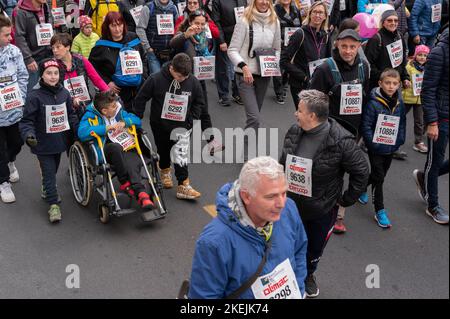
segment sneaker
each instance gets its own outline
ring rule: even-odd
[[[369,201],[368,194],[369,193],[365,192],[363,194],[362,193],[358,199],[359,203],[363,204],[361,205],[366,205],[368,202]]]
[[[413,177],[416,183],[419,196],[423,202],[427,203],[426,198],[425,188],[424,181],[424,173],[418,169],[415,169],[413,172]]]
[[[1,184],[0,185],[0,194],[1,200],[5,203],[12,203],[16,201],[15,195],[14,194],[11,188],[11,184],[9,182],[5,182]]]
[[[161,179],[163,186],[165,189],[169,189],[173,187],[173,183],[172,178],[171,169],[170,167],[166,169],[161,169],[160,172]]]
[[[240,105],[244,105],[244,104],[241,97],[238,95],[234,95],[236,96],[232,96],[234,102]]]
[[[390,221],[387,216],[386,210],[385,209],[381,209],[375,214],[374,218],[377,222],[380,227],[385,228],[389,228],[392,226]]]
[[[145,209],[152,210],[156,208],[154,204],[150,199],[150,197],[147,193],[143,192],[140,192],[138,195],[138,202],[141,207],[141,208]]]
[[[8,162],[8,166],[10,173],[9,179],[11,183],[15,183],[19,181],[19,174],[14,162],[10,162],[9,164]]]
[[[46,193],[42,185],[41,186],[41,198],[44,200],[46,200]],[[57,202],[58,204],[62,202],[62,200],[60,196],[61,195],[58,195],[57,200]]]
[[[121,185],[120,184],[119,190],[125,193],[131,197],[133,197],[135,194],[134,190],[131,188],[131,184],[130,181],[127,181]]]
[[[346,226],[344,224],[343,219],[337,219],[334,226],[333,233],[338,234],[342,234],[346,232]]]
[[[393,153],[393,158],[399,160],[405,160],[407,157],[407,153],[403,151],[397,150],[399,151],[397,151]]]
[[[183,181],[182,185],[178,185],[177,190],[176,197],[179,199],[190,199],[190,200],[199,198],[202,194],[191,187],[189,179],[185,179],[187,180]]]
[[[207,143],[207,145],[208,151],[210,155],[210,156],[214,156],[214,153],[223,151],[225,148],[225,146],[221,143],[214,139]]]
[[[285,99],[283,95],[277,95],[276,98],[276,102],[281,105],[284,105],[285,103]]]
[[[427,153],[428,151],[428,149],[426,145],[422,142],[421,143],[415,144],[413,146],[413,150],[414,150],[421,153]]]
[[[307,276],[305,282],[305,289],[306,297],[309,298],[314,298],[318,296],[319,294],[319,289],[316,282],[315,276],[312,274],[311,274]]]
[[[52,223],[57,222],[61,220],[61,212],[60,208],[57,204],[53,204],[52,206],[51,204],[49,211],[48,210],[49,217],[49,221]]]
[[[442,225],[450,223],[449,222],[449,216],[447,212],[440,206],[439,205],[432,209],[428,208],[426,210],[426,214],[431,217],[432,217],[435,222]]]
[[[230,101],[227,99],[221,98],[220,100],[219,98],[218,104],[224,107],[227,107],[231,105]]]

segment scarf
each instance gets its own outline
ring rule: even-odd
[[[260,24],[262,25],[266,25],[269,24],[269,20],[271,13],[271,11],[270,10],[266,11],[268,12],[262,13],[256,10],[256,8],[255,7],[252,11],[253,18]]]
[[[164,10],[168,8],[168,6],[172,4],[172,1],[167,1],[169,2],[165,5],[161,4],[160,0],[154,0],[155,5],[161,9]]]
[[[426,66],[422,65],[416,61],[414,61],[416,60],[412,61],[413,65],[416,69],[416,70],[420,72],[424,72],[424,67]]]
[[[201,56],[205,57],[207,56],[211,56],[211,54],[208,49],[208,42],[205,31],[200,32],[202,33],[193,36],[193,37],[197,42],[197,44],[194,43],[194,46],[197,56]]]

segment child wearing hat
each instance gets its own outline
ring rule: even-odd
[[[89,58],[90,53],[95,44],[99,40],[99,36],[93,32],[93,28],[92,21],[90,17],[86,15],[79,16],[80,33],[74,38],[72,45],[71,51],[74,53],[78,53],[82,55],[86,58]]]
[[[415,48],[414,58],[407,63],[406,69],[411,79],[411,86],[408,88],[404,88],[402,92],[406,113],[413,109],[414,123],[414,131],[415,139],[413,149],[421,153],[427,153],[428,149],[423,140],[424,131],[423,112],[420,96],[424,72],[424,68],[430,49],[425,45],[420,45]]]
[[[19,128],[22,138],[30,148],[32,153],[36,155],[38,159],[42,176],[42,192],[41,196],[50,206],[48,213],[50,222],[56,222],[61,220],[61,211],[59,205],[60,200],[58,195],[56,183],[56,177],[62,153],[67,151],[71,143],[70,142],[77,132],[78,126],[78,119],[72,107],[72,99],[69,92],[61,85],[59,76],[60,71],[58,62],[54,59],[46,59],[41,62],[39,66],[39,74],[40,78],[39,82],[27,96],[22,120],[19,124]]]

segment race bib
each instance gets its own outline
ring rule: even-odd
[[[386,46],[391,63],[393,69],[401,65],[403,61],[403,49],[402,40],[398,40]]]
[[[108,136],[110,140],[114,143],[120,144],[125,152],[127,150],[132,146],[133,146],[135,142],[134,140],[134,136],[128,133],[128,132],[126,128],[121,130],[114,130],[108,131]]]
[[[124,75],[133,75],[142,74],[143,72],[143,66],[142,61],[140,55],[138,51],[130,50],[128,51],[122,51],[119,53],[121,65],[122,73]]]
[[[373,139],[373,143],[383,144],[388,145],[394,145],[396,144],[399,126],[400,121],[400,117],[382,114],[379,114],[377,122]]]
[[[131,9],[130,8],[130,12],[136,25],[138,25],[138,24],[142,9],[143,9],[143,5],[141,5]]]
[[[442,4],[440,3],[438,4],[432,5],[432,12],[431,19],[432,23],[435,23],[441,21],[442,9]]]
[[[20,90],[19,86],[17,82],[7,86],[0,89],[0,108],[2,111],[6,111],[20,107],[24,105],[24,103]]]
[[[186,2],[179,2],[177,5],[179,17],[181,15],[183,15],[183,13],[186,7]]]
[[[68,121],[68,116],[66,106],[65,102],[58,105],[45,105],[46,111],[46,133],[59,133],[70,129]]]
[[[256,299],[303,299],[297,282],[296,277],[289,259],[287,259],[277,266],[271,273],[258,277],[258,278],[251,287],[253,293]]]
[[[327,60],[327,58],[322,59],[316,60],[308,63],[309,67],[310,77],[312,77],[315,70],[315,69]]]
[[[354,115],[362,113],[362,99],[363,101],[362,92],[362,84],[342,84],[341,87],[340,115]]]
[[[244,13],[245,7],[243,6],[239,7],[234,8],[234,12],[236,21],[237,22],[240,20]]]
[[[288,191],[304,196],[308,197],[312,197],[312,160],[288,154],[286,162],[286,175],[288,183]]]
[[[194,76],[199,80],[205,80],[214,79],[215,77],[215,56],[210,56],[206,57],[194,57]]]
[[[168,120],[184,122],[186,118],[189,97],[186,95],[177,95],[172,93],[166,92],[165,98],[161,116],[162,119],[166,119]]]
[[[69,92],[72,98],[78,98],[81,102],[89,101],[90,97],[88,89],[85,80],[83,76],[78,76],[76,77],[64,80],[64,86]]]
[[[66,25],[66,19],[65,15],[64,8],[60,7],[56,8],[53,8],[52,10],[52,14],[55,26],[56,25]]]
[[[50,45],[50,41],[53,35],[53,30],[52,25],[48,23],[43,23],[45,24],[40,24],[36,25],[35,29],[36,33],[37,41],[38,46],[45,46]]]
[[[259,56],[260,68],[261,73],[261,77],[266,77],[281,76],[281,73],[279,65],[279,61],[280,59],[278,55],[274,55],[276,56]]]
[[[345,11],[346,9],[346,1],[344,0],[340,0],[339,10],[341,11]]]
[[[158,14],[157,17],[157,25],[158,35],[173,35],[174,33],[174,24],[173,15],[171,14]]]
[[[298,27],[287,27],[285,28],[284,39],[284,45],[287,46],[288,46],[289,41],[291,36],[299,29],[301,29]]]
[[[414,74],[412,78],[413,94],[415,96],[420,96],[422,88],[423,78],[423,73],[419,74]]]

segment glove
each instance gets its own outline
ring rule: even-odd
[[[35,147],[38,143],[38,142],[35,136],[31,135],[29,135],[26,139],[26,144],[30,147]]]

